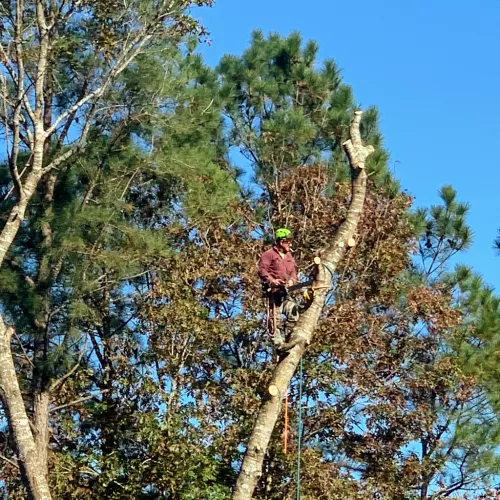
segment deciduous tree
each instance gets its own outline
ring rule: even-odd
[[[40,228],[41,246],[48,252],[53,242],[51,211],[57,179],[71,157],[73,162],[87,145],[91,129],[98,133],[123,110],[118,102],[107,107],[101,106],[103,96],[111,94],[120,76],[143,50],[167,38],[178,39],[188,33],[199,30],[198,24],[185,12],[190,5],[210,4],[206,1],[144,2],[140,0],[128,2],[64,1],[19,0],[2,3],[0,10],[2,22],[0,58],[4,68],[1,79],[1,116],[7,147],[11,186],[4,191],[4,225],[0,234],[0,266],[9,258],[9,251],[25,219],[30,202],[39,188],[43,190],[42,204],[45,212]],[[50,498],[47,476],[47,420],[49,379],[39,371],[33,382],[37,389],[34,399],[34,431],[32,431],[17,378],[10,345],[14,333],[13,318],[1,316],[0,321],[0,384],[4,406],[28,492],[34,498]],[[47,310],[42,306],[35,320],[37,343],[34,361],[48,357]],[[47,256],[41,260],[34,286],[47,291],[48,285],[59,273],[59,264]]]

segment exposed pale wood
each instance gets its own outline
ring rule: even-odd
[[[277,386],[275,385],[270,385],[268,389],[269,394],[274,397],[278,395],[279,394],[279,390]]]

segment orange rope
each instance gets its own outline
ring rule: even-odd
[[[287,390],[285,397],[285,402],[284,415],[285,419],[284,428],[284,452],[285,456],[287,454],[288,442],[288,392]]]

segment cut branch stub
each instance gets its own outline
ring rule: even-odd
[[[279,394],[279,390],[277,386],[275,385],[270,385],[268,389],[268,391],[271,396],[275,397]]]
[[[360,126],[362,111],[357,110],[354,114],[354,117],[350,126],[350,139],[346,140],[343,144],[347,152],[352,168],[361,169],[365,168],[366,159],[370,154],[374,152],[374,148],[370,145],[364,146],[361,139]]]

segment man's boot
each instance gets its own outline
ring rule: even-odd
[[[299,312],[297,304],[294,301],[288,300],[283,304],[283,314],[285,315],[286,319],[287,322],[294,323],[298,321],[299,317]]]
[[[285,341],[285,337],[283,332],[282,329],[278,328],[277,328],[273,337],[273,341],[275,346],[278,347],[284,344]]]

